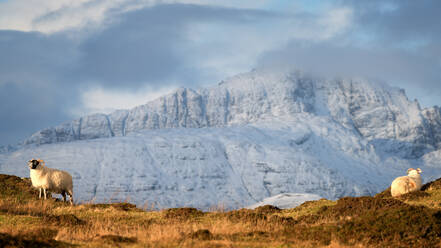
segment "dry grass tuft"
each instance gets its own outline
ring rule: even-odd
[[[441,178],[430,182],[423,185],[421,189],[422,191],[439,190],[441,189]]]
[[[85,208],[96,209],[107,209],[112,208],[116,210],[125,211],[143,211],[139,209],[138,209],[135,204],[127,203],[109,203],[107,204],[84,204],[83,206],[87,207]]]
[[[23,236],[15,236],[5,233],[0,233],[0,247],[11,247],[22,248],[20,247],[27,248],[36,248],[57,247],[71,247],[72,245],[65,243],[53,240],[43,240],[35,239],[33,238],[29,239]]]
[[[270,205],[266,205],[259,207],[254,210],[259,213],[265,214],[280,213],[281,211],[282,210],[278,208],[278,207]]]
[[[189,238],[193,239],[204,240],[210,240],[214,239],[214,237],[212,233],[207,229],[201,229],[199,230],[198,230],[189,234]]]
[[[64,214],[60,215],[47,215],[43,217],[43,219],[45,222],[54,224],[58,226],[73,226],[82,225],[86,224],[86,221],[80,219],[74,215],[72,214]]]
[[[104,241],[102,242],[109,243],[135,243],[137,242],[137,238],[129,237],[125,237],[117,235],[100,235],[102,236],[98,236],[95,240]]]
[[[197,218],[203,216],[204,214],[203,212],[195,208],[171,208],[169,209],[163,210],[163,217],[167,219],[184,220],[192,218]]]

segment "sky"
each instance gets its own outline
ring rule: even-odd
[[[441,19],[438,12],[441,8],[441,0],[372,0],[368,1],[346,0],[240,0],[10,0],[0,0],[0,145],[16,144],[40,129],[56,125],[88,114],[129,108],[148,102],[179,87],[198,88],[215,84],[225,78],[257,68],[288,66],[326,77],[365,77],[383,81],[404,89],[411,100],[417,99],[423,108],[441,104]]]

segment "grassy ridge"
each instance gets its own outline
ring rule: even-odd
[[[0,247],[8,246],[17,247],[206,247],[342,247],[350,246],[363,247],[441,247],[441,180],[426,184],[422,191],[406,195],[398,199],[392,198],[387,190],[373,197],[345,197],[337,201],[321,200],[307,202],[294,209],[282,210],[272,206],[264,206],[254,210],[244,209],[226,212],[222,211],[203,212],[193,208],[181,208],[158,211],[144,211],[129,203],[107,204],[85,204],[73,206],[52,199],[41,201],[35,191],[31,188],[29,180],[7,175],[0,175]]]

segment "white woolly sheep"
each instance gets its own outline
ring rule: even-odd
[[[33,159],[27,162],[30,169],[30,177],[32,182],[32,186],[39,189],[39,198],[41,198],[42,188],[44,193],[44,199],[46,199],[47,194],[46,189],[54,193],[60,194],[63,196],[63,200],[66,201],[66,192],[69,196],[71,205],[73,205],[73,187],[72,176],[68,172],[60,170],[49,168],[44,165],[44,160],[39,160]]]
[[[394,198],[395,197],[411,192],[417,191],[421,189],[422,184],[421,177],[420,173],[422,172],[420,168],[417,169],[409,168],[407,172],[408,175],[406,176],[399,177],[394,180],[391,185],[391,194]]]

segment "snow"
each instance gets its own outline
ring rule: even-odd
[[[322,198],[318,195],[314,194],[309,194],[289,193],[285,193],[277,195],[267,198],[266,198],[262,201],[247,207],[249,209],[254,209],[261,206],[270,205],[275,206],[281,209],[287,209],[294,208],[298,206],[307,201],[312,201],[321,199]]]
[[[32,135],[21,146],[0,150],[0,173],[29,176],[26,161],[34,157],[44,159],[47,166],[68,171],[73,175],[77,201],[95,201],[99,202],[128,200],[139,205],[153,204],[158,208],[189,206],[204,209],[221,205],[227,208],[238,208],[252,205],[266,198],[290,192],[301,194],[316,194],[329,199],[345,196],[371,195],[387,188],[395,177],[402,175],[410,167],[423,169],[423,178],[430,180],[441,176],[441,110],[437,107],[421,110],[417,102],[410,102],[402,90],[362,79],[315,79],[298,72],[253,71],[227,79],[218,85],[197,90],[181,88],[172,93],[130,110],[120,110],[110,114],[95,114],[40,131]]]

